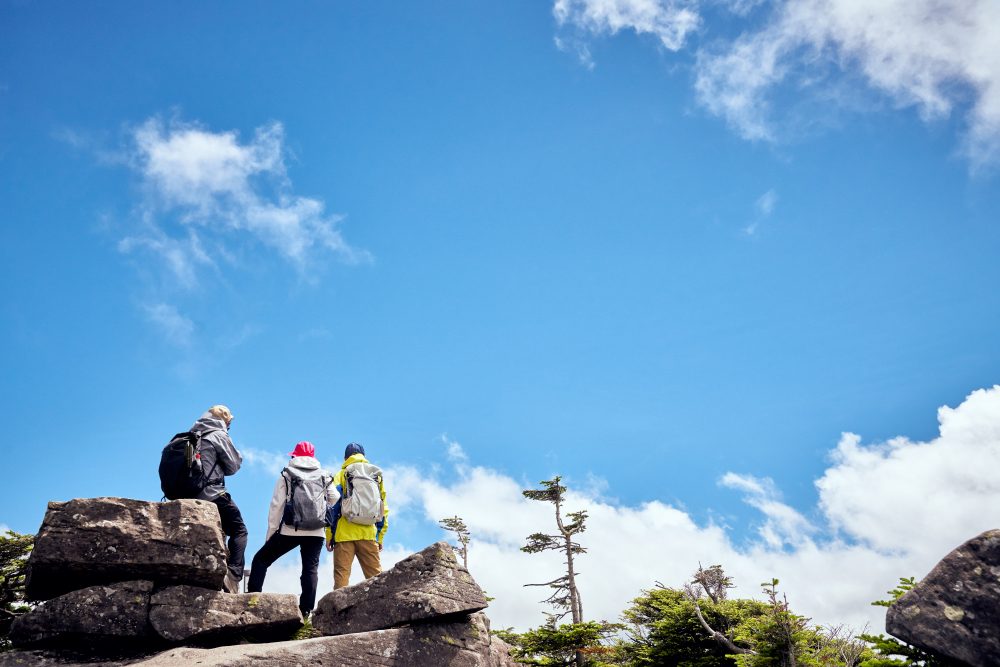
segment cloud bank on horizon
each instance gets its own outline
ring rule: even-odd
[[[939,408],[940,435],[924,443],[900,436],[883,443],[864,444],[858,434],[844,433],[831,455],[831,464],[815,483],[820,498],[815,511],[803,512],[784,503],[773,480],[729,472],[718,483],[743,494],[745,501],[761,513],[755,539],[740,545],[720,523],[698,524],[688,511],[653,497],[637,506],[620,505],[600,493],[599,486],[571,485],[566,511],[588,510],[588,526],[580,541],[589,551],[577,560],[586,617],[615,620],[632,598],[659,582],[678,588],[699,565],[721,564],[735,580],[737,596],[760,597],[758,583],[777,577],[795,610],[819,624],[849,624],[859,630],[866,624],[880,632],[885,619],[881,608],[869,606],[905,576],[923,577],[949,550],[998,523],[984,508],[1000,505],[1000,479],[993,473],[1000,465],[1000,386],[973,391],[957,408]],[[522,585],[547,581],[559,573],[561,561],[555,554],[525,554],[519,550],[529,532],[549,531],[554,521],[550,505],[523,499],[524,482],[488,466],[472,465],[458,443],[445,440],[449,465],[433,470],[407,465],[387,468],[387,481],[394,522],[422,520],[435,525],[439,519],[458,514],[468,523],[473,539],[469,553],[470,571],[495,599],[488,613],[499,627],[527,628],[543,622],[539,592]],[[290,592],[297,591],[297,563],[278,564],[272,585]],[[394,545],[390,531],[385,561],[388,565],[426,545]]]
[[[780,141],[788,116],[775,101],[780,86],[788,85],[792,100],[812,99],[847,108],[853,106],[851,90],[856,80],[885,97],[896,108],[914,108],[925,121],[946,119],[956,111],[962,115],[964,128],[960,150],[974,170],[1000,162],[1000,50],[1000,5],[990,0],[893,0],[863,4],[848,0],[731,0],[721,3],[702,0],[555,0],[552,11],[560,28],[576,30],[574,38],[556,37],[559,48],[575,51],[586,65],[594,66],[584,35],[601,36],[626,31],[655,36],[662,47],[677,53],[699,37],[703,45],[694,47],[694,86],[698,102],[711,113],[724,119],[741,137],[751,140]],[[729,11],[729,20],[743,21],[744,28],[738,36],[720,36],[707,29],[704,15],[721,7]]]

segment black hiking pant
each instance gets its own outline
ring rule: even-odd
[[[304,617],[314,609],[318,581],[318,569],[321,552],[325,541],[324,537],[304,536],[291,536],[275,533],[252,558],[248,592],[261,592],[268,568],[279,558],[299,546],[302,567],[300,579],[301,589],[299,607]]]
[[[227,491],[211,501],[218,507],[223,531],[229,538],[228,543],[228,556],[227,563],[229,571],[238,581],[242,583],[245,560],[245,552],[248,539],[248,532],[239,509]]]

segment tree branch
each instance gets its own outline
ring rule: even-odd
[[[751,649],[740,647],[734,643],[724,634],[715,630],[709,625],[702,612],[696,596],[690,591],[686,591],[687,595],[694,605],[695,614],[699,622],[711,638],[721,644],[729,651],[736,654],[745,654],[756,655],[757,653]]]

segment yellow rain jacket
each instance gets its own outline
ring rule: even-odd
[[[383,478],[380,482],[380,493],[384,511],[382,520],[374,525],[361,525],[348,522],[340,513],[340,501],[337,502],[335,513],[338,517],[333,538],[335,542],[366,540],[377,540],[381,545],[387,530],[389,509],[386,503],[386,495]],[[339,495],[343,495],[344,469],[351,464],[360,462],[370,463],[362,454],[358,453],[351,456],[344,460],[340,470],[336,472],[333,483]],[[332,531],[328,526],[326,530],[327,541],[330,541]]]

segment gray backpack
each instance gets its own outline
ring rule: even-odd
[[[341,502],[341,513],[346,520],[352,523],[362,525],[375,525],[384,518],[384,510],[381,495],[382,470],[376,466],[366,462],[357,462],[349,465],[344,469],[343,482],[343,492]]]
[[[287,467],[281,472],[286,484],[286,501],[281,523],[297,530],[315,530],[327,525],[327,490],[333,479],[322,470],[304,471],[295,468]]]

